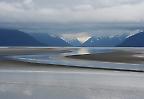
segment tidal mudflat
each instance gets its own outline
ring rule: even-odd
[[[76,59],[78,58],[73,59],[73,55],[88,55],[92,54],[97,56],[98,55],[102,55],[102,57],[104,53],[110,53],[115,55],[118,52],[114,52],[116,51],[122,51],[121,55],[130,49],[122,50],[118,49],[112,50],[111,49],[106,50],[103,48],[99,48],[96,50],[91,49],[88,50],[84,49],[78,50],[78,48],[28,48],[22,49],[24,48],[20,48],[4,49],[4,48],[0,50],[1,57],[0,60],[0,97],[4,99],[10,99],[8,98],[14,99],[18,98],[25,99],[46,99],[44,98],[53,99],[117,99],[115,98],[122,99],[142,99],[144,96],[144,86],[143,84],[144,80],[144,76],[143,72],[136,71],[132,71],[106,70],[102,68],[101,69],[88,67],[84,68],[70,65],[54,64],[48,64],[49,61],[44,61],[48,63],[37,62],[41,59],[50,60],[55,60],[54,56],[60,55],[56,59],[60,59],[64,60],[65,59],[72,62],[76,60],[81,62],[90,59]],[[127,53],[129,54],[123,54],[127,56],[135,55],[139,57],[143,55],[143,49],[134,49]],[[129,62],[120,62],[129,65],[129,67],[137,63]],[[141,61],[138,66],[142,68],[143,63]],[[90,62],[94,61],[99,62],[99,60],[90,60]],[[112,63],[113,65],[113,61],[110,61],[109,67]],[[114,61],[114,65],[117,64],[117,61]],[[68,60],[66,56],[70,56]],[[22,59],[27,59],[31,61],[29,61]],[[100,63],[105,61],[100,61]],[[120,56],[123,57],[125,56]],[[105,60],[108,61],[110,60]],[[94,64],[97,65],[99,64]]]

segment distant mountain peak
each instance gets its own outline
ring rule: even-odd
[[[124,40],[125,40],[127,35],[114,35],[112,36],[102,36],[100,37],[94,36],[90,38],[84,43],[83,42],[82,46],[87,47],[112,47],[116,46],[122,42]]]
[[[38,33],[34,34],[36,33],[31,33],[31,37],[32,36],[40,42],[41,42],[47,45],[48,46],[54,46],[61,47],[68,46],[72,46],[66,42],[61,38],[57,36],[52,36],[47,33]]]
[[[90,36],[86,36],[84,37],[78,37],[77,40],[82,43],[80,44],[83,44],[84,43],[91,38]]]
[[[46,46],[42,43],[41,43],[34,38],[28,34],[19,30],[13,29],[0,29],[0,46]]]

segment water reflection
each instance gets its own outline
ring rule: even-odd
[[[143,73],[139,73],[113,72],[105,72],[101,71],[93,72],[92,73],[88,71],[86,72],[61,72],[58,70],[56,70],[52,72],[46,71],[48,72],[28,72],[30,73],[25,72],[21,73],[22,72],[16,73],[18,72],[0,72],[0,98],[3,99],[118,99],[143,99],[144,95],[144,88],[143,81],[144,83]]]
[[[7,89],[6,88],[4,92],[0,91],[0,97],[3,99],[118,99],[116,98],[121,99],[143,99],[143,90],[131,90],[119,89],[111,88],[113,89],[105,88],[88,89],[84,88],[74,88],[56,87],[52,87],[42,86],[38,87],[38,86],[26,89],[25,86],[9,85],[5,85]]]
[[[86,94],[86,92],[85,92],[79,88],[74,88],[76,89],[63,87],[58,86],[60,87],[52,86],[54,87],[50,86],[32,86],[28,87],[25,85],[20,85],[4,84],[6,85],[1,85],[0,88],[0,97],[3,99],[10,99],[8,98],[13,99],[47,99],[45,98],[52,99],[89,99]]]
[[[33,95],[33,93],[32,86],[28,86],[15,84],[0,84],[0,97],[3,99],[10,99],[8,98],[15,99],[19,99],[17,98],[21,99],[24,99],[30,97],[34,96]]]

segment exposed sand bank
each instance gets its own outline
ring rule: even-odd
[[[126,51],[122,51],[118,50],[118,51],[103,53],[92,54],[78,55],[66,56],[69,58],[79,59],[90,60],[100,61],[111,62],[127,63],[143,63],[144,61],[144,56],[143,58],[142,55],[143,53],[130,52]],[[141,57],[139,57],[140,55]]]

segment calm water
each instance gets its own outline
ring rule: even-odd
[[[64,56],[75,55],[92,54],[98,53],[102,53],[109,52],[117,50],[132,51],[137,52],[144,53],[144,48],[115,48],[109,47],[111,48],[106,47],[106,48],[99,47],[97,48],[64,48],[69,51],[63,52],[52,52],[41,54],[26,55],[22,55],[14,56],[10,57],[10,58],[21,61],[36,63],[47,64],[61,65],[68,66],[86,67],[99,68],[107,68],[118,69],[135,70],[144,70],[144,63],[135,64],[129,63],[120,63],[106,62],[96,61],[88,60],[72,59],[67,58]],[[57,49],[59,49],[58,47]]]
[[[16,71],[1,71],[0,69],[0,95],[1,99],[143,99],[144,97],[144,83],[143,85],[144,79],[144,73],[124,72],[103,71],[97,71],[93,72],[89,71],[85,72],[81,72],[77,71],[78,72],[56,70],[50,71],[22,71],[24,72]]]

